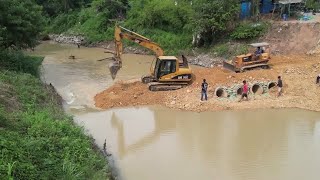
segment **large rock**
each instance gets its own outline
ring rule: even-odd
[[[66,44],[85,44],[85,38],[83,36],[77,35],[72,35],[58,34],[60,35],[56,34],[52,34],[48,36],[50,37],[50,39],[56,42]]]
[[[224,60],[223,58],[219,57],[213,57],[207,54],[200,54],[194,57],[188,57],[188,61],[190,64],[197,65],[209,68],[217,65],[222,64],[222,63]]]

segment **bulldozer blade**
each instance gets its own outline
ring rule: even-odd
[[[112,79],[114,80],[116,77],[118,70],[119,72],[120,67],[121,67],[119,62],[115,61],[116,62],[111,62],[109,65],[109,70],[111,74]]]
[[[235,70],[235,69],[234,65],[233,65],[229,63],[224,61],[223,64],[223,68],[234,72]]]

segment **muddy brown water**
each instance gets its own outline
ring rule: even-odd
[[[320,178],[320,113],[296,109],[240,111],[207,112],[201,113],[178,111],[157,106],[147,107],[132,107],[102,111],[94,108],[93,96],[113,84],[111,77],[107,69],[107,61],[96,61],[107,56],[100,48],[82,48],[78,49],[74,46],[60,45],[46,43],[39,46],[34,53],[40,52],[47,55],[43,63],[43,81],[51,83],[65,100],[66,111],[74,116],[74,120],[85,128],[87,133],[93,136],[97,144],[101,149],[106,139],[108,152],[112,154],[115,164],[119,170],[119,178],[127,180],[175,180],[179,179],[190,180],[198,179],[205,180],[298,180],[302,179],[315,180]],[[116,80],[138,78],[144,73],[148,72],[153,56],[125,55],[124,68],[119,71],[119,75]],[[76,59],[72,60],[67,58],[71,55],[75,55]]]

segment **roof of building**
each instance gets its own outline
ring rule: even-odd
[[[299,3],[303,2],[303,0],[280,0],[279,3],[282,4],[286,4]]]
[[[253,43],[249,45],[255,47],[260,47],[269,46],[269,43],[263,42],[259,43]]]
[[[174,60],[178,59],[174,56],[159,56],[158,58],[162,60],[164,59],[167,60]]]

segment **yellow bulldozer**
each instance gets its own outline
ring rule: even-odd
[[[152,63],[150,70],[150,74],[142,77],[142,82],[148,85],[150,91],[157,91],[174,90],[179,89],[190,84],[193,77],[192,71],[185,56],[182,56],[182,60],[180,60],[174,56],[164,56],[164,52],[162,48],[158,44],[143,36],[125,28],[117,25],[116,24],[114,38],[115,36],[115,52],[109,51],[108,52],[114,53],[113,62],[108,66],[112,77],[114,80],[118,71],[122,66],[122,61],[121,56],[123,52],[123,45],[122,40],[127,39],[153,51],[156,55],[156,59],[155,63]]]
[[[270,57],[270,47],[268,43],[262,42],[264,43],[256,43],[250,44],[251,48],[250,49],[250,53],[237,56],[232,60],[223,62],[223,66],[224,68],[238,73],[239,72],[243,72],[249,70],[259,68],[266,69],[270,68],[268,63],[271,58]],[[256,50],[255,51],[255,52],[252,51]]]

